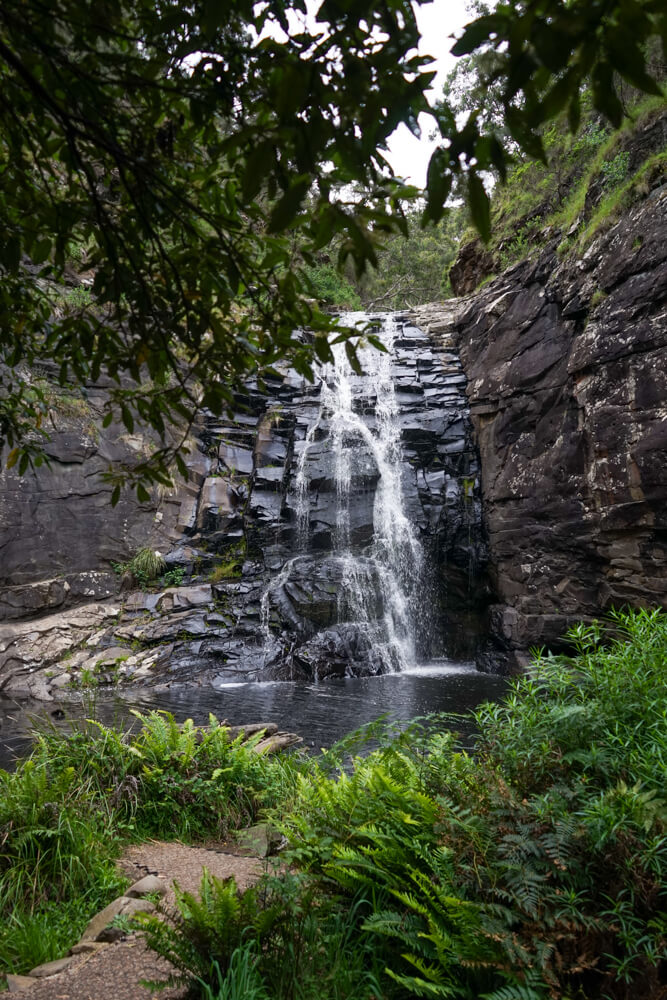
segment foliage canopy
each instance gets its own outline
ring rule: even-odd
[[[0,112],[0,440],[8,466],[39,461],[39,442],[48,405],[30,373],[40,366],[65,384],[110,379],[108,421],[116,411],[131,431],[137,418],[161,434],[162,448],[132,471],[142,496],[152,481],[168,482],[168,464],[178,456],[178,443],[165,436],[168,425],[186,426],[201,405],[220,413],[243,378],[284,359],[307,376],[314,361],[330,359],[329,335],[348,337],[348,353],[355,362],[354,332],[343,332],[313,303],[308,268],[331,239],[338,241],[340,265],[351,259],[358,274],[377,261],[375,244],[382,234],[406,230],[403,204],[420,194],[394,177],[384,155],[388,138],[401,122],[417,133],[432,77],[426,57],[415,55],[419,32],[410,0],[323,2],[315,19],[306,16],[306,0],[215,2],[72,0],[6,0],[0,9],[0,79],[4,98]],[[614,70],[651,94],[660,89],[646,68],[643,42],[655,33],[667,38],[667,14],[659,0],[513,0],[472,21],[453,48],[458,56],[493,49],[493,78],[505,123],[499,132],[474,107],[463,124],[446,102],[434,112],[442,142],[431,158],[424,221],[441,219],[454,179],[462,177],[473,220],[483,236],[489,233],[489,209],[481,174],[491,166],[504,175],[512,145],[541,157],[540,125],[567,106],[572,127],[578,122],[580,86],[590,77],[596,107],[618,125],[623,110],[612,83]]]

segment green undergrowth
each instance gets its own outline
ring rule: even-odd
[[[218,559],[208,575],[208,582],[213,584],[222,582],[228,580],[239,578],[242,573],[242,567],[246,557],[246,542],[243,540],[228,546],[220,555]]]
[[[341,273],[333,264],[323,262],[306,267],[305,272],[310,285],[313,296],[322,303],[346,309],[361,309],[361,301],[357,292],[345,275]]]
[[[121,891],[123,883],[114,864],[125,842],[154,838],[191,840],[226,837],[232,830],[251,824],[262,807],[278,805],[293,785],[291,758],[265,759],[253,751],[261,735],[246,742],[229,739],[229,731],[212,716],[207,727],[196,727],[190,720],[179,725],[169,713],[154,712],[138,717],[139,731],[130,733],[91,721],[73,727],[69,735],[52,727],[38,734],[33,754],[13,772],[0,771],[0,971],[24,971],[50,958],[63,954],[78,938],[88,919]]]
[[[112,563],[113,570],[120,576],[128,575],[133,583],[142,590],[146,591],[172,587],[179,587],[183,585],[186,574],[184,567],[178,566],[167,569],[165,561],[160,554],[149,549],[141,549],[130,561]]]
[[[601,200],[578,236],[575,244],[580,251],[589,245],[595,237],[618,221],[623,211],[631,207],[639,198],[648,194],[655,179],[667,177],[667,150],[653,155],[643,162],[633,175],[624,183],[618,182],[614,189]]]
[[[200,897],[182,893],[174,913],[137,918],[155,952],[169,957],[192,996],[212,1000],[399,1000],[415,996],[464,1000],[657,1000],[666,984],[667,877],[667,616],[659,611],[615,612],[606,623],[583,624],[569,634],[572,656],[537,654],[530,670],[499,704],[485,704],[474,714],[478,735],[472,755],[434,719],[381,739],[379,747],[362,757],[358,734],[318,757],[260,757],[213,720],[203,729],[158,712],[140,718],[140,730],[132,735],[92,723],[66,737],[52,730],[39,736],[33,755],[12,774],[0,773],[0,962],[16,971],[46,957],[44,942],[60,953],[78,934],[61,928],[119,891],[111,863],[128,839],[221,837],[263,815],[289,838],[288,858],[254,888],[240,894],[233,883],[204,877]]]
[[[479,733],[474,757],[465,753],[452,734],[416,728],[344,767],[328,755],[297,774],[291,809],[273,818],[289,839],[290,876],[274,874],[249,893],[238,894],[233,884],[204,878],[201,900],[182,895],[177,913],[164,922],[140,917],[153,948],[173,961],[195,998],[264,997],[307,1000],[429,997],[476,1000],[654,1000],[665,990],[667,836],[667,724],[664,692],[667,675],[667,615],[642,611],[615,615],[606,628],[596,623],[575,629],[568,637],[576,650],[572,657],[537,655],[529,675],[516,682],[504,703],[483,705],[475,714]],[[353,971],[351,977],[340,970],[341,953]]]

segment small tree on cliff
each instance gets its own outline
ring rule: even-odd
[[[212,0],[125,0],[5,0],[0,7],[0,274],[0,443],[6,464],[23,470],[39,450],[39,432],[47,406],[29,372],[42,364],[63,382],[96,380],[103,370],[114,383],[108,402],[131,430],[137,417],[163,434],[168,423],[187,423],[201,405],[221,412],[242,378],[283,358],[307,375],[315,358],[328,359],[332,322],[310,302],[312,288],[303,267],[334,236],[340,241],[340,264],[351,258],[358,272],[376,261],[376,234],[406,228],[402,204],[419,193],[394,179],[384,156],[387,139],[401,122],[418,132],[417,116],[427,109],[428,61],[414,53],[419,36],[411,0],[324,0],[315,18],[307,15],[305,0],[239,0],[231,5]],[[472,21],[452,51],[462,56],[490,46],[507,137],[530,155],[541,156],[540,124],[567,106],[573,128],[578,120],[578,90],[590,76],[597,107],[617,123],[622,111],[611,80],[614,69],[650,93],[658,87],[646,70],[641,43],[653,33],[667,37],[667,14],[659,0],[513,0]],[[442,143],[431,158],[424,220],[440,220],[454,179],[462,176],[473,219],[483,236],[489,231],[488,201],[479,175],[492,164],[503,176],[509,153],[505,136],[484,128],[475,108],[463,125],[445,103],[435,113]],[[131,472],[142,496],[151,482],[168,480],[167,468],[179,450],[167,446]],[[62,293],[73,272],[92,292]],[[308,340],[295,338],[293,330],[307,325],[314,333]],[[356,364],[353,334],[347,352]]]

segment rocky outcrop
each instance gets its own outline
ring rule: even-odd
[[[589,246],[583,256],[558,257],[556,239],[539,254],[517,265],[471,299],[416,311],[416,322],[455,339],[468,380],[467,392],[481,456],[484,519],[488,533],[491,573],[497,598],[489,614],[497,645],[520,663],[530,645],[555,645],[569,625],[614,607],[666,604],[667,596],[667,289],[667,187],[659,185]]]
[[[104,384],[92,384],[65,392],[54,386],[48,390],[52,407],[48,417],[50,437],[45,446],[46,463],[19,476],[14,469],[0,468],[0,622],[16,620],[115,596],[120,582],[112,567],[127,560],[141,547],[147,545],[165,551],[173,544],[183,496],[198,490],[199,462],[193,461],[190,484],[180,484],[178,494],[156,490],[149,502],[139,503],[133,493],[126,490],[115,508],[110,502],[113,485],[102,477],[113,465],[130,466],[146,458],[157,445],[154,435],[138,432],[130,434],[120,425],[102,426],[107,389]]]
[[[128,494],[115,509],[109,505],[110,489],[98,478],[111,454],[128,459],[127,448],[148,448],[149,437],[130,442],[121,428],[111,428],[111,444],[96,421],[100,401],[89,387],[84,420],[64,420],[54,436],[52,465],[19,477],[11,470],[0,481],[0,538],[5,554],[0,589],[0,690],[17,697],[60,698],[89,684],[198,682],[261,678],[321,679],[386,669],[369,634],[340,616],[346,588],[344,563],[333,550],[340,517],[330,420],[321,407],[322,379],[311,383],[292,371],[283,371],[260,390],[253,382],[236,398],[237,411],[223,420],[204,413],[187,457],[190,479],[140,505]],[[485,574],[486,547],[482,532],[478,465],[460,360],[445,337],[435,342],[404,320],[397,327],[392,368],[402,458],[400,476],[402,502],[430,566],[418,635],[422,655],[446,651],[466,657],[475,654],[488,593]],[[349,535],[351,548],[363,557],[374,533],[374,498],[379,472],[371,450],[360,447],[350,467]],[[121,577],[112,569],[147,544],[163,553],[173,585],[120,593]],[[370,436],[375,432],[375,391],[360,379],[353,389],[355,411]],[[308,448],[307,532],[300,523],[299,467],[304,448]]]
[[[474,238],[461,247],[449,272],[450,283],[455,295],[459,297],[469,295],[474,292],[481,282],[496,270],[496,263],[494,255],[483,244],[479,238]]]

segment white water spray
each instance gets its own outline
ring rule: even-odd
[[[353,623],[371,639],[375,653],[385,670],[398,670],[415,660],[415,621],[422,567],[422,548],[403,506],[399,412],[391,373],[397,324],[392,317],[386,317],[378,334],[386,352],[371,348],[360,349],[359,357],[365,375],[356,377],[348,361],[344,344],[333,345],[334,362],[324,367],[319,412],[316,422],[309,428],[299,459],[295,483],[298,537],[301,549],[308,543],[309,511],[308,454],[322,427],[328,427],[337,500],[333,553],[340,565],[342,582],[338,600],[338,621]],[[370,456],[377,472],[373,514],[373,540],[362,551],[352,543],[350,529],[350,508],[354,466],[362,456]],[[374,402],[375,430],[371,430],[358,410],[360,403],[371,398]],[[348,314],[341,318],[346,326],[359,325],[367,319],[363,314]]]

